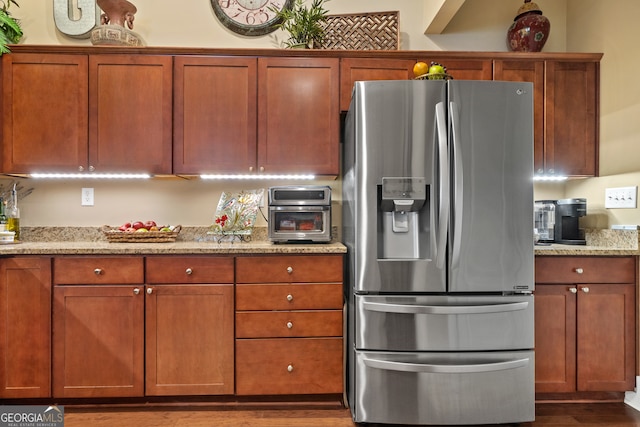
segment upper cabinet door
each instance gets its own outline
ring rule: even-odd
[[[598,172],[597,160],[599,135],[599,64],[595,62],[548,61],[545,70],[545,162],[547,170],[566,175],[579,176],[597,176]]]
[[[97,172],[146,172],[154,174],[171,174],[172,128],[172,57],[156,55],[118,55],[101,54],[89,56],[89,96],[90,100],[89,141],[89,165]]]
[[[253,57],[231,57],[177,56],[174,60],[174,122],[173,173],[179,174],[224,173],[249,173],[255,170],[256,165],[257,115],[257,59]]]
[[[535,173],[544,173],[544,66],[544,61],[520,61],[496,60],[494,63],[494,80],[525,82],[531,82],[534,86],[534,92],[533,96],[534,104],[534,169]]]
[[[339,60],[335,58],[273,58],[258,58],[258,172],[271,173],[307,173],[337,176],[339,172],[339,149],[340,127],[339,94]]]
[[[88,60],[86,55],[72,55],[29,53],[13,53],[2,56],[3,132],[3,153],[2,172],[7,173],[56,172],[76,172],[87,167],[88,155],[87,143],[88,103]]]
[[[416,61],[408,59],[387,59],[365,58],[345,58],[341,60],[340,69],[340,77],[341,81],[340,94],[340,107],[342,111],[348,111],[350,105],[354,83],[358,81],[387,80],[405,80],[413,78],[413,68]]]

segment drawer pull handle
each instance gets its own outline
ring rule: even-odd
[[[589,293],[590,290],[589,287],[582,287],[581,290],[585,293]]]
[[[95,268],[97,269],[94,269],[94,273],[97,275],[101,275],[103,272],[103,270],[99,268]]]
[[[288,372],[292,372],[294,368],[293,367],[292,365],[288,365],[287,370]]]
[[[584,270],[581,268],[576,268],[575,271],[578,274],[583,274]]]
[[[138,288],[134,288],[133,292],[135,295],[139,295],[140,291],[140,289]]]
[[[286,298],[290,303],[293,299],[293,295],[289,294],[288,294]]]
[[[147,294],[151,295],[153,293],[153,289],[151,288],[147,288],[147,291],[146,289]]]
[[[286,326],[287,326],[288,329],[292,329],[293,327],[293,323],[291,322],[287,322]]]
[[[185,272],[187,275],[191,275],[193,272],[194,271],[190,268],[187,268],[185,271]]]
[[[569,291],[574,294],[577,293],[577,288],[573,287],[572,287],[568,289],[570,290]]]
[[[287,272],[287,273],[291,274],[293,272],[293,268],[290,266],[288,266],[286,270]]]

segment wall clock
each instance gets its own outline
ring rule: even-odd
[[[274,26],[280,22],[275,13],[272,9],[281,10],[292,7],[293,0],[211,0],[212,7],[217,17],[224,26],[237,33],[248,36],[257,36],[267,34],[272,32],[277,28]]]

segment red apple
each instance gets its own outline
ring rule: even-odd
[[[128,232],[135,232],[136,230],[135,228],[131,227],[128,228],[123,231]]]
[[[131,227],[131,223],[129,222],[127,222],[125,223],[118,228],[121,231],[125,231],[126,229]]]
[[[152,227],[156,227],[157,225],[155,221],[149,220],[144,223],[144,227],[148,230]]]
[[[132,228],[133,228],[137,230],[138,229],[145,227],[144,223],[140,221],[135,221],[134,223],[133,221]]]

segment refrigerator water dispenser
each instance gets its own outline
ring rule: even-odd
[[[424,257],[424,247],[425,233],[420,229],[426,215],[427,188],[425,178],[403,177],[399,178],[382,178],[382,184],[378,186],[379,204],[379,210],[378,214],[379,224],[378,230],[383,235],[378,239],[379,245],[378,257],[384,259],[419,259]]]

